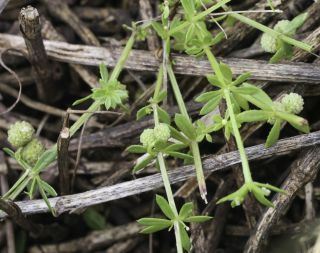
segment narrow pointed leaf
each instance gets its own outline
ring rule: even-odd
[[[165,216],[172,220],[175,219],[175,215],[172,210],[169,204],[166,199],[159,195],[156,195],[156,200],[157,204],[164,214]]]
[[[152,156],[148,155],[146,157],[141,160],[138,160],[137,164],[134,167],[132,173],[135,173],[145,168],[154,158]]]
[[[134,153],[146,153],[147,151],[147,150],[144,146],[140,145],[133,145],[129,146],[126,150],[127,152]]]
[[[195,130],[190,120],[191,119],[189,119],[181,114],[176,114],[175,117],[175,122],[178,127],[186,136],[192,140],[194,140],[196,137]]]
[[[179,218],[182,220],[184,220],[192,214],[193,206],[192,202],[187,202],[189,203],[185,203],[180,210],[179,214]]]
[[[152,225],[154,226],[150,226],[142,230],[140,233],[147,234],[149,234],[157,232],[169,227],[170,226],[164,225]]]
[[[164,225],[168,227],[172,225],[172,221],[166,219],[156,218],[142,218],[136,221],[138,222],[138,223],[142,225],[149,226],[160,225]]]
[[[250,110],[248,111],[244,111],[237,115],[237,121],[241,123],[248,122],[266,121],[267,121],[269,117],[269,113],[262,110]]]
[[[187,232],[186,231],[182,224],[179,224],[180,229],[181,239],[182,246],[185,250],[189,252],[191,248],[191,242]]]
[[[108,76],[108,71],[106,65],[103,63],[102,62],[99,66],[100,74],[102,80],[107,81],[108,81],[109,75]]]
[[[268,147],[272,146],[273,145],[278,141],[280,133],[281,126],[281,122],[280,120],[276,120],[267,138],[265,146]]]
[[[221,95],[221,90],[216,90],[218,91],[212,91],[204,93],[199,96],[194,100],[197,102],[204,103],[209,101],[209,100],[213,99],[218,96]]]
[[[188,217],[188,218],[184,220],[187,222],[205,222],[209,220],[213,219],[213,217],[207,216],[190,216],[192,217]]]
[[[203,107],[200,112],[200,115],[204,115],[209,113],[213,111],[219,104],[221,102],[222,96],[220,95],[218,96],[217,96],[212,99],[206,103]]]

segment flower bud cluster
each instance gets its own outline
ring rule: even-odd
[[[35,130],[31,124],[25,121],[18,121],[10,126],[8,132],[8,140],[11,145],[18,150],[21,155],[22,160],[33,167],[45,150],[43,145],[38,139],[34,137]]]

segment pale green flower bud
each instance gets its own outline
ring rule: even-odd
[[[264,50],[265,51],[271,53],[275,53],[277,50],[277,38],[273,36],[268,34],[269,33],[264,33],[261,38],[261,43],[260,41],[261,46]],[[274,30],[282,34],[284,34],[288,36],[290,36],[294,35],[294,31],[292,31],[288,28],[290,28],[290,21],[288,20],[281,20],[274,26]]]
[[[275,53],[277,50],[277,44],[276,38],[266,33],[264,33],[261,38],[260,44],[261,44],[262,49],[266,52],[271,53]]]
[[[292,93],[285,95],[281,100],[281,104],[282,104],[286,112],[295,114],[299,114],[303,109],[304,103],[302,96],[296,93]]]
[[[163,123],[159,123],[154,129],[154,135],[156,139],[156,141],[160,141],[165,142],[170,138],[170,129],[167,124]]]
[[[142,144],[142,145],[146,147],[154,145],[154,144],[156,140],[154,133],[154,130],[152,129],[145,129],[140,136],[140,141]]]
[[[35,131],[32,125],[29,123],[25,121],[19,121],[10,126],[10,127],[8,131],[8,140],[11,145],[16,148],[22,147],[24,146],[32,140],[33,135]]]
[[[28,144],[22,148],[21,153],[21,157],[25,162],[31,166],[34,166],[42,154],[44,153],[45,149],[43,145],[38,139],[34,138]]]

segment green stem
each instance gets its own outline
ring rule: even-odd
[[[179,109],[182,115],[183,115],[189,119],[191,119],[190,118],[187,111],[182,95],[173,71],[172,66],[169,62],[167,65],[167,69],[171,84],[174,94],[178,104]]]
[[[234,112],[229,89],[225,88],[224,90],[224,94],[226,101],[228,110],[230,117],[232,127],[234,136],[235,136],[237,147],[239,152],[242,165],[243,172],[245,180],[246,183],[253,182],[248,161],[245,151],[243,143],[238,127],[236,120],[235,114]],[[205,48],[205,52],[210,63],[220,82],[222,82],[225,86],[225,80],[219,65],[215,57],[209,48]]]
[[[175,217],[178,218],[178,213],[175,203],[171,186],[166,167],[164,158],[162,153],[160,151],[157,156],[157,158],[159,165],[161,174],[165,189],[168,202],[171,208],[175,215]],[[181,239],[181,233],[178,219],[174,220],[174,228],[176,240],[177,253],[183,253],[183,251]],[[154,120],[155,126],[159,125],[159,118],[158,114],[157,107],[156,105],[152,105],[153,109]]]
[[[200,194],[203,200],[207,203],[206,194],[207,196],[206,184],[204,175],[203,170],[200,153],[197,141],[195,140],[191,140],[190,146],[193,156],[197,179],[199,188]],[[174,73],[172,67],[173,66],[169,63],[167,66],[168,73],[173,91],[180,111],[182,115],[189,119],[191,123],[191,120],[188,114],[185,104]]]
[[[311,52],[312,50],[312,46],[300,41],[298,41],[274,30],[253,20],[242,15],[238,13],[233,13],[228,15],[238,20],[255,28],[265,33],[267,33],[274,37],[278,37],[282,39],[285,42],[292,45],[302,49],[308,52]]]
[[[212,53],[209,47],[205,47],[204,50],[207,57],[209,61],[212,68],[216,74],[220,82],[223,82],[221,83],[225,84],[225,80],[219,64],[215,57]]]
[[[120,57],[111,75],[109,80],[111,81],[113,80],[117,80],[121,72],[133,46],[135,41],[135,32],[133,32],[130,37],[126,44],[125,48],[124,48]]]
[[[237,147],[239,152],[242,165],[243,173],[245,181],[245,183],[248,183],[253,182],[247,157],[244,147],[243,143],[238,126],[236,121],[235,112],[234,114],[233,106],[230,95],[231,95],[229,90],[225,88],[224,93],[228,110],[229,113],[234,136],[236,141]]]

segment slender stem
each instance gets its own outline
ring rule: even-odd
[[[287,43],[302,49],[308,52],[311,52],[312,50],[312,46],[300,41],[298,41],[274,30],[253,20],[242,15],[237,13],[233,13],[228,15],[238,20],[255,28],[265,33],[267,33],[274,37],[278,37],[280,38]]]
[[[207,203],[207,199],[206,198],[207,192],[204,174],[201,159],[200,153],[197,141],[196,140],[192,140],[190,144],[190,147],[193,155],[194,163],[196,171],[197,178],[200,194],[203,200]],[[176,99],[178,104],[179,109],[182,114],[183,115],[191,121],[186,108],[183,98],[173,71],[172,66],[173,65],[169,64],[167,66],[169,76],[174,93]]]
[[[209,47],[205,47],[204,50],[208,59],[210,63],[212,68],[216,74],[220,82],[225,83],[224,77],[219,65],[219,64],[215,57],[212,53]]]
[[[167,65],[167,69],[171,84],[172,88],[178,104],[179,109],[182,115],[183,115],[189,119],[191,119],[190,118],[187,111],[182,95],[173,71],[172,66],[169,62]]]
[[[243,142],[240,134],[236,120],[235,114],[233,108],[233,106],[230,95],[231,95],[229,89],[225,88],[224,90],[224,94],[226,101],[228,110],[230,117],[232,127],[234,136],[235,136],[237,147],[240,155],[245,182],[248,183],[253,181],[252,178],[248,161],[244,148]],[[225,80],[219,65],[215,57],[209,48],[205,48],[205,52],[212,67],[215,72],[216,73],[219,80],[221,82],[225,85]]]
[[[237,124],[235,114],[233,108],[233,106],[230,95],[230,91],[227,89],[224,90],[224,95],[225,97],[228,110],[229,113],[234,136],[236,141],[237,147],[239,152],[242,165],[243,173],[245,181],[245,183],[249,183],[253,181],[252,178],[248,161],[245,151],[242,139]]]
[[[133,32],[130,37],[126,44],[125,48],[124,48],[120,57],[110,77],[110,81],[113,80],[117,80],[121,72],[133,46],[135,41],[135,32]]]
[[[164,158],[162,153],[160,151],[157,156],[157,158],[159,165],[162,178],[168,201],[169,204],[176,217],[178,217],[178,212],[175,203],[171,186],[167,172],[167,171]],[[179,221],[176,219],[174,222],[174,228],[176,240],[177,253],[183,253],[183,251],[181,239],[181,234],[180,230]],[[155,126],[159,125],[159,118],[158,114],[157,107],[156,105],[152,105],[153,109],[154,120]]]

